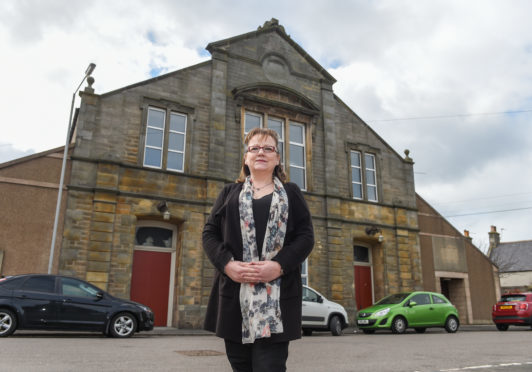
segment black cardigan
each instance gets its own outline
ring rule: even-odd
[[[203,247],[212,264],[216,267],[213,285],[206,313],[204,329],[215,332],[217,336],[236,342],[241,342],[242,336],[242,319],[239,300],[240,284],[233,281],[223,273],[226,264],[233,258],[237,261],[242,261],[243,251],[239,211],[239,196],[243,183],[233,183],[225,186],[218,197],[212,209],[203,231]],[[314,236],[311,217],[308,207],[298,186],[293,183],[285,183],[284,187],[288,196],[289,210],[286,233],[283,247],[273,259],[281,265],[284,274],[281,279],[280,306],[284,332],[280,334],[273,334],[267,341],[274,342],[286,341],[301,338],[301,314],[302,298],[301,265],[310,253],[314,244]]]

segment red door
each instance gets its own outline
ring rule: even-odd
[[[171,253],[167,252],[160,252],[136,250],[134,252],[130,296],[131,300],[141,303],[148,306],[153,310],[155,319],[155,326],[166,326],[167,322],[171,261]]]
[[[357,307],[357,311],[367,307],[372,305],[372,291],[371,270],[371,266],[362,266],[354,265],[355,287],[355,298]]]

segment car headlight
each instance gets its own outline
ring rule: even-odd
[[[140,308],[144,311],[149,313],[152,312],[150,308],[146,306],[142,305],[139,305]]]
[[[384,309],[383,309],[379,311],[374,313],[374,316],[379,317],[380,317],[384,316],[388,314],[390,310],[390,308],[386,308]]]

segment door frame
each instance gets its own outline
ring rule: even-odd
[[[134,251],[145,251],[156,252],[171,253],[170,266],[170,276],[168,300],[167,317],[166,327],[171,327],[173,318],[173,304],[175,284],[175,276],[177,237],[177,226],[169,223],[151,220],[139,220],[135,226],[135,234],[138,227],[157,227],[172,230],[172,242],[171,247],[167,248],[150,246],[138,245],[134,245]]]

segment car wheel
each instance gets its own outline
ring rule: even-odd
[[[509,327],[509,325],[507,324],[496,324],[497,329],[500,331],[507,331]]]
[[[401,334],[405,333],[407,326],[407,324],[405,318],[398,316],[393,321],[391,327],[392,332],[396,334]]]
[[[448,317],[445,323],[445,327],[446,331],[450,333],[454,333],[458,330],[459,326],[459,322],[457,318],[456,317],[451,315],[451,316]]]
[[[333,316],[330,321],[330,328],[332,335],[337,336],[343,335],[342,334],[342,323],[340,320],[338,316]]]
[[[311,336],[313,332],[313,330],[312,329],[304,328],[303,331],[303,335],[307,336]]]
[[[9,310],[5,309],[0,309],[0,337],[6,337],[14,333],[15,330],[17,325],[17,321],[15,316],[14,313]]]
[[[374,334],[375,332],[375,330],[369,329],[364,329],[362,330],[364,334]]]
[[[135,333],[137,322],[135,318],[132,314],[128,313],[120,313],[113,317],[111,322],[110,329],[110,333],[113,337],[117,337],[122,338],[131,337]]]
[[[425,333],[426,329],[427,328],[415,328],[415,332],[418,333]]]

